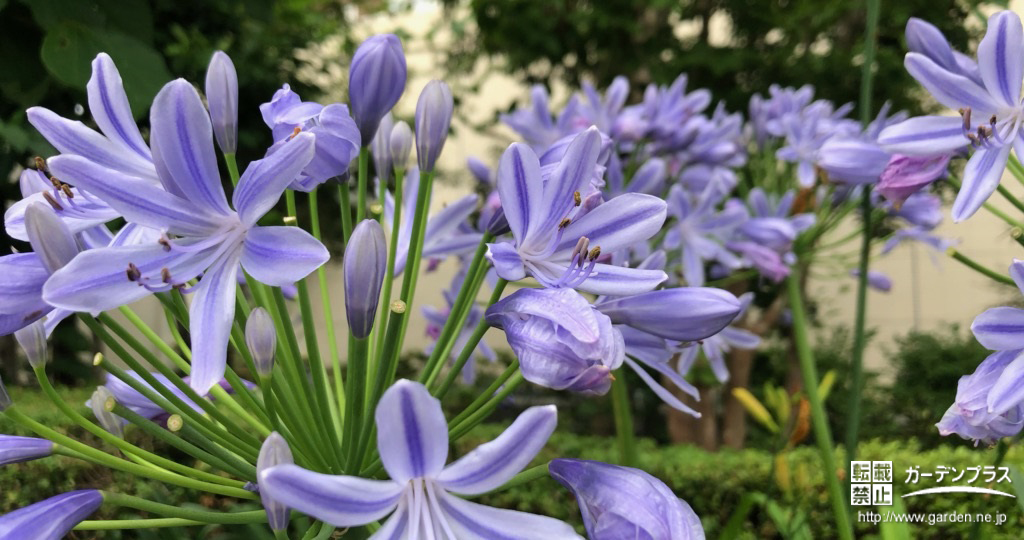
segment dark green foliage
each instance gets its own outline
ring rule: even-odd
[[[863,50],[864,3],[841,0],[796,0],[778,1],[750,0],[613,0],[609,1],[565,0],[542,2],[527,0],[470,0],[470,11],[479,29],[479,38],[470,32],[453,48],[452,67],[472,66],[471,60],[479,55],[499,55],[506,59],[508,68],[529,82],[546,82],[559,77],[574,85],[587,78],[605,86],[617,75],[626,75],[634,84],[668,83],[681,73],[688,73],[691,87],[709,88],[716,99],[723,99],[732,110],[746,110],[748,98],[775,83],[785,86],[815,85],[818,96],[840,103],[857,101],[860,79],[859,56]],[[958,49],[965,49],[969,37],[964,23],[977,1],[913,0],[905,2],[883,2],[879,28],[878,67],[875,81],[873,103],[892,101],[897,109],[921,110],[915,83],[903,68],[905,22],[912,15],[935,23]],[[708,21],[713,17],[731,19],[732,39],[727,45],[709,43]],[[682,21],[697,34],[680,39],[673,30]]]

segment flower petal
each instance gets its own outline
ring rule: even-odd
[[[27,119],[61,154],[83,156],[100,165],[138,178],[155,182],[157,178],[156,170],[152,162],[144,159],[133,153],[123,151],[109,140],[80,122],[66,119],[47,109],[40,107],[32,107],[27,110]]]
[[[673,408],[697,418],[701,417],[700,413],[685,404],[670,391],[663,386],[649,374],[635,361],[627,357],[625,362],[663,402]],[[697,390],[687,383],[679,388],[691,394]]]
[[[431,396],[423,384],[402,379],[391,386],[382,396],[375,413],[376,424],[378,429],[378,447],[383,465],[393,480],[402,484],[413,478],[432,476],[441,471],[447,458],[448,446],[448,429],[439,400]]]
[[[623,296],[644,293],[652,290],[667,279],[667,274],[660,270],[647,270],[623,267],[600,263],[595,265],[594,272],[576,288],[581,291],[588,292],[599,295]]]
[[[298,134],[272,154],[262,159],[251,163],[242,175],[233,195],[233,203],[243,222],[250,225],[254,224],[277,203],[286,188],[308,164],[315,154],[315,136],[307,132]]]
[[[71,155],[62,155],[49,159],[49,166],[54,175],[85,190],[106,202],[129,221],[157,229],[166,229],[172,233],[188,236],[204,236],[210,234],[220,226],[217,220],[186,200],[171,194],[156,186],[101,166],[85,158]]]
[[[986,404],[990,414],[1002,414],[1019,405],[1024,401],[1024,354],[1018,354],[1003,370],[989,391]]]
[[[449,205],[429,218],[424,235],[424,243],[428,244],[448,236],[461,224],[467,222],[468,218],[476,209],[479,199],[478,195],[468,195]]]
[[[510,243],[504,242],[488,244],[487,258],[494,266],[496,273],[502,278],[511,282],[522,280],[526,277],[526,271],[523,262],[515,248]]]
[[[998,351],[1024,348],[1024,309],[1009,307],[996,307],[987,310],[975,318],[972,324],[971,329],[979,343],[989,349]]]
[[[947,71],[938,65],[931,59],[919,53],[911,52],[906,54],[904,64],[908,72],[942,104],[955,110],[962,107],[969,107],[982,116],[995,112],[1000,108],[992,99],[988,91],[969,79],[961,75]]]
[[[549,517],[511,510],[494,508],[467,501],[446,493],[441,493],[438,497],[441,509],[448,519],[448,524],[459,540],[530,540],[542,538],[546,540],[577,539],[581,538],[569,524]]]
[[[229,208],[218,170],[214,148],[212,126],[209,114],[205,108],[197,91],[191,84],[181,78],[165,85],[154,99],[151,111],[151,142],[154,160],[160,180],[169,192],[188,200],[208,213],[227,215],[231,212]]]
[[[444,469],[435,479],[446,490],[465,495],[474,495],[484,493],[501,486],[528,465],[546,443],[557,424],[557,411],[554,405],[530,407],[525,411],[497,438],[478,447]]]
[[[1018,259],[1014,259],[1009,268],[1009,273],[1014,282],[1018,287],[1022,294],[1024,294],[1024,261]]]
[[[1020,19],[1014,12],[1007,10],[995,13],[989,18],[986,34],[979,44],[977,52],[978,63],[982,79],[991,96],[1000,100],[1002,105],[1009,107],[1017,107],[1020,97],[1021,85],[1024,78],[1024,63],[1021,56],[1024,51],[1024,32]]]
[[[81,192],[76,188],[71,188],[74,197],[74,206],[62,207],[64,209],[55,211],[71,233],[79,233],[120,217],[120,214],[108,205],[97,199],[87,200],[79,196]],[[19,240],[27,241],[28,237],[25,227],[25,211],[32,204],[42,203],[52,207],[41,191],[30,195],[11,205],[4,214],[4,226],[8,235]],[[48,191],[52,191],[52,185]]]
[[[50,206],[37,202],[26,209],[26,232],[33,249],[39,256],[45,267],[52,273],[71,261],[79,252],[79,247],[74,237]]]
[[[949,152],[965,147],[969,141],[964,133],[963,122],[960,118],[949,116],[925,116],[912,118],[886,128],[881,131],[878,141],[883,148],[890,152],[911,155],[933,155],[937,153]]]
[[[43,299],[53,306],[80,312],[96,313],[133,302],[150,294],[149,290],[139,284],[128,279],[126,271],[130,263],[136,266],[142,276],[159,276],[165,267],[177,283],[182,283],[193,278],[209,266],[212,254],[207,250],[196,253],[175,250],[167,251],[162,244],[152,244],[94,249],[81,253],[67,265],[53,274],[43,287]]]
[[[524,243],[531,230],[531,220],[539,221],[542,216],[538,215],[542,206],[544,188],[541,177],[539,159],[532,149],[522,143],[512,143],[502,155],[498,169],[496,186],[506,218],[514,236],[520,243]]]
[[[228,254],[217,262],[209,271],[204,274],[196,288],[190,307],[190,329],[193,358],[190,386],[202,395],[206,393],[223,378],[226,367],[226,356],[231,328],[234,317],[237,282],[238,262],[236,255]]]
[[[634,193],[627,193],[602,204],[565,228],[562,241],[552,258],[568,257],[580,237],[588,237],[591,246],[600,247],[603,253],[613,253],[625,247],[646,241],[661,229],[667,215],[667,205],[662,199],[649,195]]]
[[[389,514],[396,506],[403,489],[401,485],[391,481],[372,480],[349,476],[337,476],[318,473],[290,464],[270,468],[260,475],[259,482],[261,490],[266,489],[273,499],[289,507],[338,527],[358,526],[378,520]]]
[[[4,298],[0,305],[0,314],[14,314],[30,312],[42,309],[47,305],[42,300],[42,287],[51,274],[36,253],[19,253],[0,257],[0,298]]]
[[[1007,145],[1002,147],[978,149],[970,158],[964,170],[963,181],[952,207],[952,215],[954,222],[960,222],[972,216],[987,200],[997,188],[1005,169],[1011,146]]]
[[[121,77],[111,58],[105,53],[99,53],[92,63],[92,75],[87,85],[88,100],[90,113],[102,132],[114,143],[148,161],[153,161],[149,147],[145,144],[134,118],[123,86]]]
[[[596,128],[591,127],[574,138],[567,148],[564,155],[544,183],[543,203],[539,209],[530,209],[537,214],[530,217],[529,237],[554,233],[558,224],[567,217],[574,204],[574,192],[583,192],[585,187],[592,177],[600,153],[602,140],[600,132]],[[520,245],[530,242],[527,240],[521,240]]]
[[[327,261],[330,256],[323,244],[307,232],[297,227],[289,226],[268,226],[264,227],[254,227],[247,232],[241,257],[242,264],[246,271],[259,282],[278,287],[289,285],[301,280]]]

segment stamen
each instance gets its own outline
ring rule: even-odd
[[[44,159],[38,155],[34,157],[35,168],[41,172],[42,172],[48,177],[50,176],[48,167]]]
[[[559,223],[558,227],[560,230],[565,228],[572,223],[570,218],[565,218]]]
[[[173,248],[169,240],[166,236],[161,236],[158,241],[158,243],[164,247],[164,252],[169,251]]]
[[[126,271],[127,279],[132,282],[138,282],[141,278],[141,272],[137,266],[133,263],[129,263]]]
[[[171,273],[167,267],[163,267],[161,270],[161,277],[163,282],[168,284],[172,283]]]
[[[598,246],[589,252],[589,259],[592,261],[596,261],[600,255],[601,254],[601,250],[600,246]]]
[[[74,195],[69,185],[67,184],[61,184],[60,189],[68,199],[73,199]]]
[[[293,129],[293,133],[289,136],[288,140],[292,139],[296,136],[302,131],[301,127],[297,126]]]
[[[65,210],[49,192],[43,192],[42,195],[45,200],[49,203],[54,210],[59,211]]]
[[[578,207],[579,206],[581,205],[582,200],[581,195],[579,191],[574,191],[573,196],[574,202],[574,206]]]

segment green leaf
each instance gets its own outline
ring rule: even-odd
[[[122,33],[110,30],[95,30],[79,23],[66,21],[50,29],[43,42],[41,53],[42,60],[48,71],[61,82],[74,88],[84,88],[91,74],[91,62],[98,53],[107,52],[113,59],[121,74],[126,92],[136,118],[144,117],[151,101],[159,90],[171,77],[163,58],[154,50],[138,40]]]
[[[908,524],[904,522],[884,522],[879,524],[879,529],[881,540],[909,540],[912,538]],[[901,497],[894,496],[891,511],[894,514],[906,514],[906,508]]]

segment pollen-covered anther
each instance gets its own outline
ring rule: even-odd
[[[574,191],[573,196],[574,202],[574,206],[578,206],[577,207],[581,205],[582,201],[581,195],[579,191]]]
[[[571,224],[571,219],[569,218],[565,218],[559,223],[558,227],[559,229],[563,229],[567,227]]]
[[[133,263],[129,263],[126,271],[127,279],[132,282],[138,282],[141,278],[141,272],[137,266]]]
[[[963,121],[963,129],[966,131],[970,131],[971,127],[971,108],[969,107],[959,109],[959,112],[962,117]]]
[[[163,283],[172,284],[172,279],[171,274],[168,268],[164,267],[161,270],[161,278]]]
[[[600,246],[598,246],[589,251],[589,260],[593,261],[597,260],[600,256],[601,252],[601,250]]]
[[[162,236],[158,239],[158,243],[164,248],[164,251],[169,251],[173,248],[169,240],[166,236]]]
[[[290,140],[297,136],[302,130],[300,126],[296,126],[293,131],[293,133],[289,136],[288,140]]]
[[[61,183],[59,188],[64,195],[69,199],[75,198],[74,197],[74,195],[69,185]]]
[[[55,198],[55,197],[48,192],[45,191],[41,194],[48,204],[49,203],[52,208],[57,211],[63,211],[64,209]]]
[[[34,160],[35,168],[49,177],[49,170],[47,165],[44,159],[40,156],[36,156],[32,159]]]

